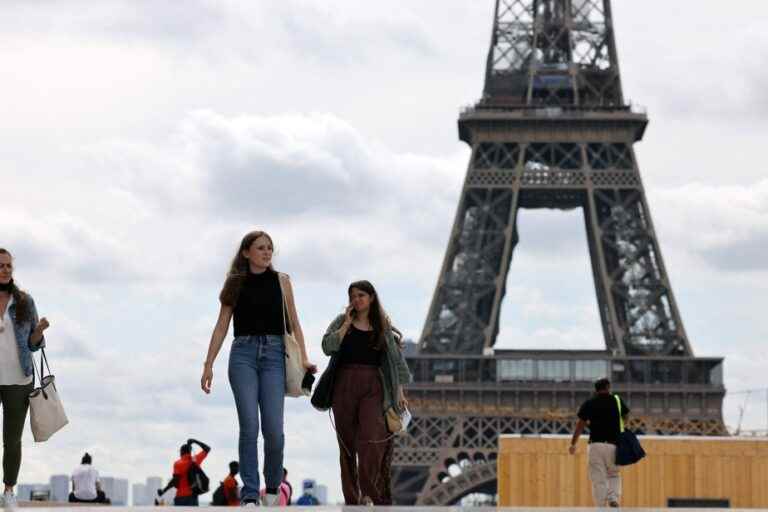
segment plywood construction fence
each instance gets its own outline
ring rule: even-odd
[[[640,441],[647,453],[647,457],[635,465],[622,468],[622,507],[666,507],[670,498],[728,499],[732,508],[768,508],[768,439],[716,437],[640,436]],[[582,437],[575,455],[568,454],[570,436],[530,436],[506,435],[500,437],[497,463],[499,506],[539,506],[556,507],[593,506],[590,484],[587,471],[587,441]]]

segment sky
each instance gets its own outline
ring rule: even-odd
[[[347,283],[362,278],[372,280],[395,323],[411,338],[419,337],[443,257],[466,170],[469,148],[458,140],[456,122],[460,109],[480,99],[492,20],[493,0],[391,0],[382,4],[347,0],[191,0],[186,2],[5,0],[0,25],[0,60],[5,68],[0,85],[0,245],[15,253],[16,281],[34,296],[41,314],[50,319],[47,350],[71,423],[46,443],[36,445],[26,431],[20,483],[45,482],[52,473],[69,473],[87,449],[101,473],[142,481],[151,474],[168,478],[180,443],[193,436],[214,447],[205,467],[213,481],[222,479],[237,450],[237,419],[226,375],[227,343],[214,366],[214,392],[208,397],[198,389],[202,363],[218,310],[217,295],[242,234],[255,228],[269,230],[276,244],[275,266],[292,276],[299,312],[313,361],[325,366],[319,343],[326,326],[344,306]],[[765,159],[768,118],[768,3],[743,0],[731,10],[714,1],[616,0],[613,9],[625,98],[647,109],[650,121],[644,140],[635,146],[662,253],[695,355],[726,357],[725,379],[728,390],[765,389],[768,279],[768,182]],[[512,265],[498,348],[603,348],[581,212],[523,211],[519,219],[520,241]],[[286,466],[295,485],[308,476],[328,486],[331,499],[340,498],[335,439],[327,417],[313,410],[306,399],[286,399]],[[727,396],[725,421],[734,427],[744,406],[743,428],[768,429],[767,392]]]

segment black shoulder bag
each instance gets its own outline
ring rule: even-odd
[[[629,430],[625,430],[622,414],[621,401],[618,395],[614,395],[618,407],[620,426],[620,432],[617,439],[616,460],[616,464],[620,466],[630,465],[636,463],[642,459],[646,454],[639,441],[633,432]]]
[[[209,478],[198,464],[193,461],[188,471],[187,475],[189,484],[192,491],[193,495],[201,495],[207,493],[209,489],[210,482]]]
[[[314,408],[320,411],[326,411],[330,409],[332,405],[332,398],[335,381],[336,370],[338,363],[339,353],[336,352],[331,355],[329,363],[323,372],[311,396],[311,403]]]

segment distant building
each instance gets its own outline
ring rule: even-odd
[[[419,345],[410,338],[405,338],[403,341],[403,348],[402,353],[403,351],[404,356],[408,357],[416,355],[419,353]]]
[[[106,497],[111,499],[114,492],[114,478],[107,476],[100,476],[100,480],[102,489],[105,493]]]
[[[45,497],[44,501],[49,501],[50,499],[51,488],[49,484],[18,484],[16,491],[17,497],[19,501],[28,501],[33,500],[33,494],[39,498]]]
[[[163,478],[154,476],[146,478],[146,494],[149,505],[153,505],[155,500],[158,499],[166,504],[172,504],[175,494],[176,489],[173,487],[161,496],[159,498],[156,491],[163,488]]]
[[[317,484],[315,488],[315,496],[318,500],[320,505],[327,505],[327,500],[328,490],[326,485],[321,484]]]
[[[50,501],[59,502],[68,502],[68,498],[70,490],[69,482],[71,478],[67,475],[52,475],[50,478]]]
[[[132,502],[132,506],[149,506],[154,503],[149,498],[149,494],[147,485],[142,483],[134,483],[131,488]]]
[[[156,491],[163,488],[163,481],[161,477],[152,476],[146,479],[146,486],[148,494],[153,500],[156,495]]]
[[[111,500],[112,504],[118,506],[127,506],[128,504],[129,483],[127,479],[121,478],[115,478],[113,486],[113,493],[111,496],[107,495]]]
[[[106,476],[100,478],[102,484],[102,488],[107,498],[111,500],[112,505],[121,506],[127,506],[128,502],[128,490],[129,484],[127,479],[117,478]]]

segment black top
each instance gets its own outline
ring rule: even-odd
[[[339,364],[355,364],[373,366],[380,366],[382,361],[383,352],[373,348],[373,331],[363,331],[358,329],[352,324],[342,341],[340,351]]]
[[[245,279],[234,309],[234,336],[262,335],[281,335],[285,334],[282,305],[283,301],[277,272],[268,269],[264,272],[259,274],[249,273]]]
[[[618,404],[616,402],[615,395],[611,394],[598,394],[583,402],[577,414],[580,419],[588,422],[590,433],[589,442],[592,443],[598,442],[616,444],[620,428]],[[628,414],[630,410],[625,403],[621,399],[622,415]]]

